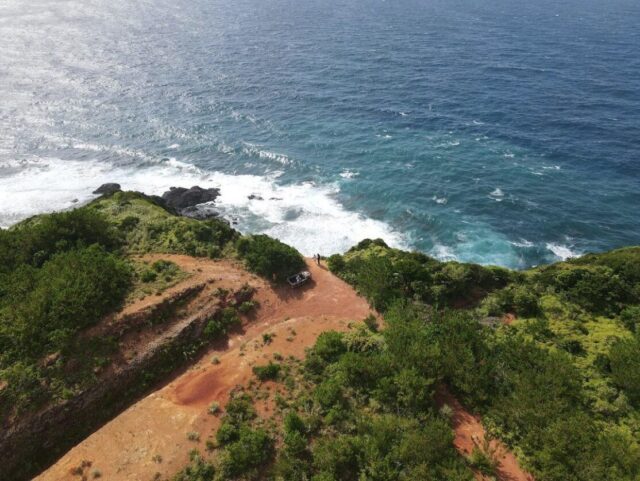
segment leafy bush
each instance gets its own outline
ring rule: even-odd
[[[496,461],[492,458],[491,454],[484,450],[483,450],[476,446],[473,449],[469,459],[470,465],[483,474],[489,476],[495,474],[496,465]]]
[[[244,425],[239,428],[237,440],[233,441],[226,445],[222,459],[220,469],[224,476],[230,478],[234,478],[244,474],[254,472],[260,468],[271,458],[274,446],[273,440],[269,436],[263,429],[252,429]]]
[[[38,365],[44,355],[54,352],[69,354],[73,349],[73,343],[78,331],[99,321],[103,316],[117,307],[123,301],[131,283],[131,270],[128,264],[97,245],[58,253],[48,259],[39,269],[25,264],[6,275],[0,299],[0,378],[8,382],[8,387],[0,392],[0,419],[13,411],[32,409],[51,395],[51,389],[56,388],[61,395],[70,392],[62,381],[51,382],[49,375],[57,375],[56,371],[44,370]]]
[[[190,452],[190,464],[172,478],[172,481],[214,481],[215,470],[213,465],[205,461],[197,451]]]
[[[329,268],[333,273],[338,274],[344,271],[345,267],[346,267],[346,263],[343,256],[339,254],[334,254],[327,259],[327,263]]]
[[[220,406],[218,402],[216,401],[215,401],[211,403],[208,409],[208,413],[212,415],[217,415],[220,411]]]
[[[266,365],[262,366],[253,366],[253,372],[260,381],[275,380],[278,378],[281,368],[280,364],[270,362]]]
[[[633,332],[638,332],[638,327],[640,324],[640,306],[635,305],[633,306],[629,306],[622,310],[620,314],[620,319],[626,328]]]
[[[28,356],[33,359],[49,351],[64,350],[78,330],[94,323],[122,302],[131,281],[131,271],[127,264],[97,245],[88,248],[61,253],[54,256],[38,270],[20,269],[9,278],[12,282],[0,304],[0,344],[2,364]]]
[[[504,287],[517,276],[506,269],[453,262],[440,262],[423,254],[415,252],[405,252],[390,248],[380,240],[365,240],[350,250],[343,256],[332,256],[329,260],[329,266],[332,271],[355,286],[371,303],[378,311],[385,311],[398,299],[417,299],[440,307],[463,303],[474,304],[489,292]]]
[[[103,213],[124,239],[124,244],[127,252],[138,253],[156,252],[167,253],[177,253],[214,258],[220,257],[226,245],[237,238],[238,234],[226,221],[219,219],[198,220],[175,215],[167,210],[153,198],[137,192],[118,192],[109,197],[102,197],[94,201],[86,208]]]
[[[229,306],[224,308],[211,319],[208,320],[203,332],[209,338],[214,339],[227,333],[229,329],[240,324],[241,320],[238,316],[235,308]]]
[[[305,359],[305,367],[308,372],[316,375],[321,374],[329,363],[337,361],[341,355],[347,351],[347,347],[343,340],[343,335],[334,331],[328,331],[320,334],[314,347],[307,351],[307,355]]]
[[[600,256],[589,256],[591,263],[584,259],[546,266],[535,271],[535,279],[542,284],[553,288],[560,293],[568,300],[591,312],[605,314],[611,314],[618,313],[627,304],[640,302],[640,291],[636,289],[635,273],[633,266],[625,267],[619,266],[615,269],[602,262]]]
[[[113,250],[120,246],[122,241],[117,231],[110,224],[105,216],[94,210],[86,207],[66,212],[49,214],[28,219],[8,230],[0,230],[0,273],[6,273],[23,264],[39,267],[57,253],[84,248],[94,244],[100,245],[106,250]]]
[[[141,281],[145,283],[147,283],[154,282],[157,278],[157,273],[153,270],[148,269],[148,270],[143,271],[142,275],[140,277]]]
[[[264,235],[254,235],[240,238],[236,245],[238,253],[245,262],[248,269],[266,278],[280,282],[285,281],[287,277],[301,270],[306,266],[303,258],[300,253],[293,248],[277,240]]]
[[[238,306],[238,311],[243,314],[247,314],[253,310],[254,310],[257,304],[255,301],[245,301]]]
[[[629,399],[636,403],[640,403],[640,338],[636,337],[632,339],[621,340],[612,346],[609,356],[612,378],[616,385],[625,390]]]

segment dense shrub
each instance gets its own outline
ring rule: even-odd
[[[339,254],[335,254],[328,257],[327,262],[329,269],[334,273],[338,274],[344,271],[345,267],[346,267],[346,263],[343,256]]]
[[[278,378],[281,368],[280,364],[270,362],[266,365],[262,366],[255,366],[252,368],[253,372],[257,378],[261,381],[275,380]]]
[[[622,310],[620,314],[620,319],[626,328],[633,332],[638,332],[638,327],[640,324],[640,306],[635,305],[633,306],[629,306]]]
[[[204,333],[208,338],[213,339],[225,334],[233,327],[240,325],[241,321],[235,308],[229,306],[224,308],[212,318],[207,321],[204,329]]]
[[[332,271],[355,286],[370,302],[378,311],[384,311],[398,299],[417,299],[441,307],[463,304],[475,304],[489,292],[504,287],[518,276],[505,269],[453,262],[440,262],[421,253],[413,252],[405,252],[390,248],[381,241],[365,240],[350,250],[343,256],[336,255],[329,258],[329,266]]]
[[[124,239],[124,246],[128,252],[137,253],[157,252],[166,253],[176,253],[215,258],[220,257],[226,245],[237,238],[238,234],[224,219],[215,219],[199,220],[178,216],[169,211],[154,198],[135,192],[118,192],[111,196],[98,198],[86,208],[103,213]]]
[[[107,250],[113,250],[121,244],[121,239],[117,231],[111,225],[105,216],[94,210],[86,207],[67,212],[57,213],[35,217],[21,223],[9,230],[0,230],[0,273],[10,271],[23,264],[40,267],[50,258],[57,253],[87,247],[93,244],[99,244]]]
[[[535,272],[534,279],[543,285],[551,287],[564,296],[567,300],[580,306],[587,311],[604,314],[616,314],[627,304],[640,302],[640,292],[637,288],[633,266],[626,267],[618,266],[618,270],[600,262],[598,257],[591,256],[592,264],[588,264],[584,259],[579,262],[557,264],[541,268]]]
[[[611,370],[611,375],[614,382],[625,391],[630,400],[640,405],[640,338],[636,336],[632,339],[621,340],[614,344],[609,354]]]
[[[264,429],[252,429],[244,425],[239,428],[237,439],[227,444],[221,459],[220,468],[222,474],[228,478],[234,478],[249,473],[254,473],[266,463],[271,458],[274,445],[273,441]]]
[[[196,451],[193,451],[190,455],[190,464],[172,478],[172,481],[214,481],[215,470],[212,464],[204,460],[200,454]]]
[[[523,285],[511,285],[507,287],[491,294],[483,300],[482,305],[487,315],[496,316],[508,313],[514,313],[522,317],[531,317],[540,314],[539,296],[531,286]]]
[[[34,358],[48,351],[64,350],[78,330],[98,321],[101,317],[121,303],[130,284],[131,272],[128,265],[97,245],[88,248],[61,253],[54,256],[38,270],[20,269],[9,280],[10,284],[0,305],[0,344],[2,364],[26,357]]]
[[[287,277],[299,271],[305,267],[305,263],[303,258],[300,253],[293,248],[277,240],[264,235],[254,235],[240,238],[236,245],[238,253],[245,263],[249,270],[269,279],[279,282],[285,281]]]
[[[305,366],[308,372],[316,375],[321,374],[328,364],[337,360],[347,349],[346,345],[343,340],[343,335],[334,331],[330,331],[321,333],[318,338],[314,347],[308,351],[305,360]]]
[[[123,301],[131,282],[131,270],[126,263],[96,244],[90,247],[56,253],[39,268],[24,264],[5,276],[0,301],[0,378],[8,384],[0,393],[0,419],[10,413],[33,408],[50,396],[52,388],[65,393],[64,381],[51,382],[50,376],[55,373],[41,368],[41,358],[48,353],[58,352],[64,355],[74,349],[73,342],[79,330],[99,321],[103,316],[114,309]]]

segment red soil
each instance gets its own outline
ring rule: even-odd
[[[167,385],[136,403],[72,449],[53,466],[36,478],[44,481],[81,479],[71,473],[75,467],[92,465],[83,471],[90,479],[94,470],[100,471],[103,480],[149,481],[158,473],[163,477],[170,476],[187,463],[189,450],[196,448],[204,452],[204,441],[213,435],[220,419],[207,413],[208,406],[215,401],[224,406],[234,388],[251,380],[253,365],[266,363],[277,352],[284,356],[303,357],[305,348],[312,346],[320,333],[327,330],[346,330],[350,321],[361,320],[371,312],[368,304],[348,285],[328,272],[325,268],[308,262],[314,280],[307,285],[295,290],[286,287],[276,288],[227,261],[214,261],[183,256],[157,256],[171,260],[194,275],[172,289],[181,289],[194,284],[213,280],[212,287],[237,288],[246,282],[255,287],[260,307],[246,324],[243,332],[232,335],[226,345],[210,350],[189,370]],[[188,441],[187,432],[199,432],[200,441]],[[270,343],[264,344],[262,336],[266,332],[274,335]],[[127,310],[145,307],[147,302],[139,302],[136,307],[128,306]],[[211,364],[214,356],[218,358],[220,364]],[[267,404],[259,409],[272,409]]]
[[[346,330],[349,322],[362,319],[371,313],[369,306],[352,288],[310,260],[308,266],[314,281],[296,291],[287,287],[275,288],[230,261],[214,261],[183,256],[149,256],[150,261],[159,258],[172,260],[193,275],[161,296],[153,296],[126,307],[126,312],[133,312],[161,300],[172,292],[203,282],[213,282],[192,303],[194,308],[206,301],[215,288],[237,289],[246,282],[256,288],[255,298],[260,304],[259,310],[246,321],[243,332],[233,334],[225,345],[211,349],[187,371],[165,386],[139,401],[73,448],[55,464],[35,479],[41,481],[71,481],[81,479],[73,470],[79,467],[90,480],[94,471],[99,471],[102,479],[117,481],[148,481],[157,477],[161,479],[171,476],[187,463],[189,451],[194,448],[205,451],[204,441],[213,436],[220,422],[219,417],[207,414],[207,409],[215,400],[223,408],[236,386],[245,385],[252,377],[252,367],[256,364],[265,364],[276,353],[287,356],[303,357],[305,349],[313,344],[320,333],[329,330]],[[482,445],[485,433],[479,418],[468,413],[451,394],[444,390],[438,394],[439,403],[450,405],[453,411],[452,421],[456,436],[454,443],[460,454],[469,455],[475,445]],[[514,455],[499,441],[491,440],[499,459],[497,477],[498,481],[533,481],[532,477],[520,468]],[[256,404],[260,415],[268,415],[273,408],[271,401]],[[186,436],[190,431],[200,434],[200,441],[189,441]],[[271,343],[265,343],[262,336],[265,332],[273,335]],[[262,388],[276,389],[271,383],[264,383]],[[213,356],[219,360],[218,365],[211,362]],[[484,480],[478,473],[477,480]]]
[[[453,411],[451,422],[455,433],[454,446],[463,456],[469,456],[475,447],[484,448],[486,432],[479,417],[471,414],[460,404],[458,400],[445,389],[441,388],[437,394],[438,405],[448,405]],[[534,477],[521,468],[515,455],[499,440],[493,439],[489,441],[489,450],[494,453],[494,457],[497,462],[495,477],[498,481],[534,481]],[[476,480],[483,481],[490,479],[479,473],[475,473]]]

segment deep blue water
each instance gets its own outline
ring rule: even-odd
[[[171,185],[219,185],[223,191],[218,207],[244,231],[269,232],[309,253],[342,251],[363,237],[381,236],[395,245],[422,250],[442,258],[524,267],[590,251],[599,251],[640,242],[640,4],[637,0],[497,1],[481,0],[347,0],[328,2],[305,0],[3,0],[0,4],[0,225],[8,225],[36,212],[65,208],[91,198],[90,191],[109,180],[156,194]]]

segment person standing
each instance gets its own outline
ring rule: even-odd
[[[320,266],[321,265],[320,260],[321,262],[321,257],[319,253],[316,256],[317,264]]]

